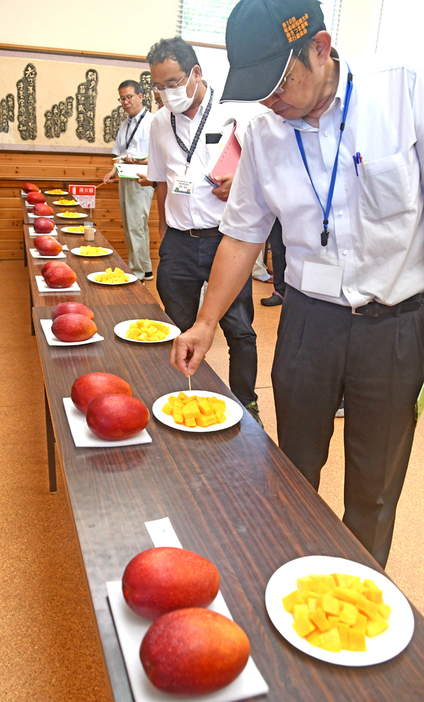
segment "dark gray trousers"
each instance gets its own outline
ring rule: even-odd
[[[185,331],[193,325],[196,319],[203,282],[208,281],[214,258],[222,235],[205,238],[194,238],[188,233],[168,228],[159,249],[160,261],[157,271],[157,288],[167,314],[181,330]],[[245,407],[258,399],[255,390],[257,370],[257,358],[256,335],[252,326],[254,314],[251,276],[246,283],[233,303],[219,322],[227,341],[229,349],[229,384],[232,391]],[[231,269],[227,273],[231,277]]]
[[[344,394],[345,420],[345,510],[343,521],[380,564],[385,567],[391,544],[396,508],[406,473],[415,428],[414,406],[424,378],[424,308],[391,316],[368,317],[352,315],[350,308],[313,299],[287,285],[272,373],[280,448],[314,487],[318,489],[321,469],[327,460],[329,443],[333,432],[335,413]]]

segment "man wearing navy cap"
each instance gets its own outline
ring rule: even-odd
[[[220,227],[224,235],[216,256],[207,294],[196,324],[176,341],[170,358],[185,375],[193,373],[208,349],[216,322],[246,279],[276,215],[281,222],[287,259],[286,289],[272,373],[280,447],[317,490],[321,468],[326,462],[336,411],[344,394],[345,419],[345,523],[384,568],[389,553],[396,510],[409,459],[415,426],[414,407],[424,379],[424,218],[423,214],[424,114],[423,74],[400,62],[389,65],[374,58],[347,61],[332,48],[318,0],[240,0],[228,20],[226,39],[230,69],[222,100],[260,101],[271,110],[252,119],[245,137],[242,156]]]

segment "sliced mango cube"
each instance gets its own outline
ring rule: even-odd
[[[297,578],[297,589],[282,598],[284,609],[293,615],[293,629],[312,645],[333,652],[344,650],[355,652],[366,652],[366,637],[375,637],[387,630],[389,626],[390,606],[383,602],[383,591],[371,580],[340,573],[329,575],[308,575]]]
[[[189,396],[181,391],[178,396],[170,395],[163,408],[164,413],[173,417],[175,421],[175,414],[177,415],[179,424],[183,423],[190,428],[198,427],[203,428],[216,424],[220,424],[226,421],[225,409],[226,409],[225,401],[213,397],[211,398],[199,396]],[[127,338],[132,332],[131,325],[127,333]],[[216,414],[211,407],[217,406]],[[144,320],[139,320],[138,324]],[[179,418],[182,417],[182,422]]]
[[[296,632],[299,636],[304,637],[309,634],[315,630],[315,625],[310,621],[309,617],[305,616],[306,615],[301,615],[294,621],[293,626]]]

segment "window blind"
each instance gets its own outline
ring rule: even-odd
[[[233,8],[239,0],[202,0],[201,4],[198,0],[180,0],[177,22],[177,34],[187,41],[197,43],[219,46],[225,46],[225,30],[227,20]],[[333,47],[337,44],[343,0],[324,0],[322,4],[326,25],[333,38]]]

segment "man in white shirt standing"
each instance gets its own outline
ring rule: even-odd
[[[149,154],[148,178],[157,182],[157,192],[160,232],[162,239],[157,277],[157,288],[168,315],[183,331],[189,328],[196,319],[202,286],[208,279],[216,250],[223,236],[218,229],[232,180],[232,175],[223,174],[219,187],[213,188],[205,179],[209,164],[208,134],[218,135],[224,123],[223,112],[212,89],[202,78],[202,73],[194,49],[179,37],[163,39],[151,48],[148,55],[154,90],[158,91],[165,107],[156,115],[151,131]],[[260,425],[255,387],[257,368],[256,335],[252,327],[253,315],[252,285],[250,277],[244,283],[232,304],[218,320],[228,342],[230,358],[229,383],[233,392]],[[231,265],[227,271],[228,278],[232,276]]]
[[[142,186],[135,180],[124,178],[119,178],[119,192],[122,221],[128,252],[128,265],[136,276],[141,280],[152,280],[153,276],[150,255],[150,246],[148,220],[154,189],[151,185]],[[143,105],[143,97],[139,83],[132,80],[125,80],[118,88],[119,100],[128,116],[121,124],[112,153],[120,157],[127,163],[135,163],[146,164],[149,144],[149,137],[153,116]],[[115,166],[104,178],[104,183],[111,183],[116,181],[117,173]]]
[[[227,26],[227,46],[230,68],[222,100],[260,101],[271,111],[253,118],[245,135],[242,155],[221,225],[224,237],[216,255],[205,301],[195,326],[174,343],[171,360],[186,375],[193,373],[211,342],[215,323],[246,278],[276,215],[281,222],[287,259],[286,288],[272,373],[280,447],[317,490],[334,425],[334,416],[344,393],[345,417],[345,512],[343,521],[384,568],[389,553],[397,505],[408,464],[415,426],[414,407],[424,379],[424,171],[424,83],[422,73],[400,62],[386,63],[374,58],[345,60],[332,48],[318,0],[241,0],[230,15]],[[224,275],[230,265],[232,277]]]

